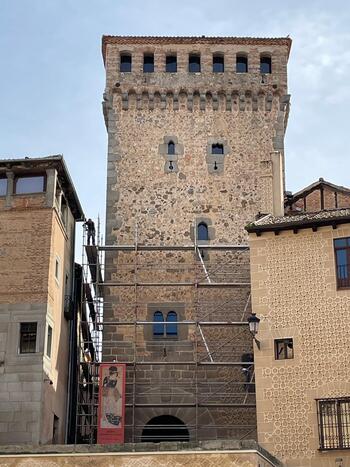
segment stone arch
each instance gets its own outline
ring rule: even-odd
[[[141,442],[148,442],[177,441],[185,442],[190,440],[189,430],[184,422],[179,418],[174,415],[164,414],[152,418],[146,423],[142,431]]]

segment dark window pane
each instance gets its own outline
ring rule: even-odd
[[[124,54],[120,56],[120,71],[123,72],[131,72],[132,64],[132,59],[131,55],[127,54]]]
[[[44,190],[44,183],[45,179],[43,175],[42,176],[22,177],[18,177],[16,180],[15,190],[16,194],[21,194],[34,193],[43,192]]]
[[[223,155],[224,153],[224,149],[222,144],[213,144],[212,147],[212,154],[214,154]]]
[[[200,72],[200,55],[190,55],[189,58],[189,72]]]
[[[168,144],[167,154],[170,155],[174,155],[175,153],[175,145],[171,140]]]
[[[286,359],[290,359],[294,358],[293,339],[291,338],[288,338],[284,339],[279,339],[275,340],[275,359],[278,360]]]
[[[166,322],[167,320],[166,329],[166,335],[173,335],[171,336],[177,335],[177,315],[175,312],[171,311],[167,314],[167,317]]]
[[[334,240],[334,245],[337,247],[344,247],[350,244],[349,243],[350,238],[342,238]]]
[[[20,323],[20,353],[35,353],[36,351],[37,322],[32,323]]]
[[[236,63],[236,72],[241,73],[247,73],[248,71],[248,58],[245,56],[237,56]]]
[[[271,65],[271,57],[264,56],[266,57],[261,57],[260,62],[260,72],[268,74],[272,72]]]
[[[206,223],[202,222],[198,225],[197,231],[198,229],[197,235],[197,239],[201,241],[205,241],[209,240],[208,231],[208,227]]]
[[[172,73],[177,72],[177,57],[175,56],[166,56],[166,72],[170,72]]]
[[[224,57],[220,55],[214,55],[213,58],[213,72],[224,72]]]
[[[152,54],[147,54],[149,55],[144,55],[144,61],[143,68],[143,72],[147,73],[150,72],[154,72],[154,55]]]
[[[7,192],[7,178],[0,178],[0,196],[6,196]]]
[[[51,326],[48,326],[47,331],[47,341],[46,350],[46,354],[50,359],[51,355],[52,339],[52,330]]]
[[[153,327],[153,335],[164,335],[164,322],[163,313],[159,311],[158,311],[154,313],[153,320],[154,322]]]

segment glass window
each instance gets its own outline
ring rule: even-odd
[[[190,54],[189,57],[189,72],[200,72],[201,70],[200,59],[200,55],[198,54]]]
[[[209,240],[208,229],[208,227],[206,223],[202,222],[198,224],[197,231],[197,239],[200,241],[205,241]]]
[[[0,196],[6,196],[7,192],[7,178],[0,178]]]
[[[15,181],[15,194],[26,194],[44,192],[45,186],[45,175],[40,175],[38,176],[29,176],[17,177]]]
[[[215,54],[217,55],[213,55],[213,72],[224,72],[224,56],[220,54]]]
[[[154,72],[154,54],[144,54],[143,72],[146,73],[150,73]]]
[[[52,327],[49,325],[48,324],[47,331],[47,336],[46,349],[46,353],[47,357],[51,358],[52,339]]]
[[[175,55],[168,55],[170,56],[166,56],[166,72],[174,73],[177,72],[177,56]]]
[[[269,56],[261,56],[260,61],[260,72],[264,74],[269,74],[272,72],[271,57]]]
[[[58,281],[59,279],[59,261],[56,257],[55,266],[55,277]]]
[[[213,144],[212,147],[212,154],[214,154],[223,155],[224,153],[224,148],[222,144]]]
[[[275,358],[276,360],[289,359],[293,359],[294,357],[293,340],[292,338],[288,338],[284,339],[276,339],[275,342]]]
[[[132,70],[132,58],[130,54],[121,54],[120,57],[120,71],[123,72],[131,72]]]
[[[342,398],[340,399],[326,399],[317,401],[318,403],[318,419],[319,425],[320,447],[322,449],[346,449],[350,448],[350,398]]]
[[[344,237],[346,238],[334,239],[334,247],[336,263],[337,288],[346,288],[350,287],[350,237]]]
[[[175,145],[173,141],[171,141],[168,143],[167,154],[170,155],[174,155],[175,153]]]
[[[248,60],[247,56],[241,55],[237,55],[236,60],[236,72],[239,73],[247,73],[248,71]]]
[[[20,350],[19,348],[21,354],[30,353],[35,353],[36,351],[37,328],[37,322],[27,322],[25,323],[20,323]]]
[[[158,336],[163,336],[164,334],[164,320],[163,313],[159,311],[156,311],[153,316],[153,335]]]
[[[172,311],[171,311],[169,312],[168,312],[166,320],[167,321],[166,328],[166,335],[169,336],[175,336],[178,334],[177,327],[177,316],[176,312]]]

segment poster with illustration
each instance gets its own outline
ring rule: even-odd
[[[110,364],[100,364],[99,377],[99,399],[98,422],[98,427],[97,440],[98,444],[111,444],[124,442],[125,409],[125,392],[126,364],[112,363]]]

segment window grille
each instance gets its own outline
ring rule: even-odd
[[[320,450],[336,449],[346,449],[350,448],[350,397],[334,399],[325,399],[317,400],[318,423],[319,427]]]
[[[20,350],[19,348],[21,354],[30,353],[35,353],[36,351],[37,328],[37,322],[27,322],[25,323],[20,323]]]
[[[350,287],[350,237],[334,239],[334,248],[336,263],[336,268],[337,288],[346,288]]]

